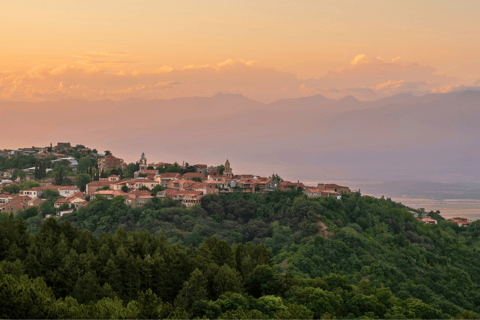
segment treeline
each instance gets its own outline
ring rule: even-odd
[[[34,237],[30,235],[23,221],[10,218],[0,223],[2,238],[0,246],[0,318],[224,318],[256,319],[273,318],[283,319],[340,318],[439,318],[446,315],[417,299],[399,299],[387,288],[372,288],[366,280],[353,285],[346,277],[335,275],[311,279],[301,279],[274,267],[268,251],[263,244],[256,246],[250,243],[231,245],[214,237],[206,239],[198,248],[169,245],[165,237],[157,238],[145,231],[128,233],[120,228],[114,235],[104,234],[98,239],[87,231],[80,232],[68,222],[59,223],[54,219],[47,219]],[[467,316],[473,314],[467,312],[462,315]]]
[[[480,267],[477,262],[480,257],[480,228],[478,222],[464,228],[442,220],[436,225],[427,225],[417,221],[406,207],[389,199],[366,197],[359,194],[344,195],[340,201],[333,197],[308,199],[298,191],[263,194],[234,193],[220,196],[210,195],[203,198],[201,204],[190,208],[183,208],[177,201],[156,199],[142,207],[135,208],[125,205],[122,198],[94,200],[78,211],[60,218],[60,226],[68,225],[70,229],[80,233],[82,246],[125,234],[132,241],[141,234],[171,248],[176,248],[194,258],[212,238],[227,244],[234,253],[238,246],[263,247],[270,253],[274,264],[266,263],[280,279],[294,279],[299,287],[316,286],[304,283],[320,278],[325,280],[334,274],[352,285],[352,293],[361,290],[390,290],[395,301],[416,301],[425,304],[435,312],[435,317],[476,317],[480,310]],[[40,213],[35,216],[25,216],[25,226],[37,235],[43,233],[43,218]],[[258,310],[266,316],[264,311],[249,302],[238,314],[228,314],[229,317],[256,317],[250,310]],[[124,304],[137,299],[135,295],[127,296],[131,284],[123,283],[128,291],[115,291]],[[341,304],[335,312],[327,311],[331,316],[348,317],[355,313]],[[385,304],[385,308],[373,312],[378,318],[394,316],[391,305]],[[305,306],[296,300],[287,300],[292,297],[271,291],[265,295],[273,295],[281,299],[284,306],[292,302]],[[399,311],[395,317],[414,317],[406,311],[413,309],[395,304]],[[261,298],[248,290],[247,279],[240,269],[235,269],[242,274],[244,293],[255,298]],[[154,290],[155,295],[175,308],[176,292],[169,300]],[[189,280],[198,264],[188,271],[188,275],[181,279],[181,284]],[[134,257],[143,249],[143,244],[132,251]],[[207,301],[218,301],[210,290]],[[224,311],[204,315],[218,318]],[[105,283],[94,279],[102,285],[97,292],[104,292]],[[192,316],[195,309],[185,308],[187,315]],[[119,247],[108,245],[113,255]],[[146,294],[150,285],[138,289]],[[322,315],[307,307],[317,318]],[[205,269],[199,268],[203,275],[208,279]],[[205,308],[215,308],[205,304]],[[11,266],[9,270],[19,269]],[[102,273],[95,271],[97,277]],[[108,281],[110,287],[116,288]]]

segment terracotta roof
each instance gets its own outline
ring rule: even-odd
[[[73,186],[61,186],[57,189],[60,190],[80,190],[77,187]]]
[[[75,193],[67,197],[68,198],[74,199],[75,198],[85,198],[87,195],[85,193],[81,192],[76,192],[78,193]]]
[[[141,173],[150,174],[158,174],[158,170],[150,170],[142,169],[144,170],[140,170]]]
[[[151,195],[140,195],[135,198],[142,199],[150,199],[154,197]]]
[[[102,181],[93,181],[87,184],[87,186],[105,186],[113,184],[111,181],[107,181],[106,180]]]
[[[250,174],[242,174],[238,175],[235,175],[235,178],[238,179],[253,179],[254,177],[254,175]]]
[[[54,202],[57,203],[70,203],[70,199],[64,198],[62,198],[60,199]]]
[[[147,190],[135,190],[137,191],[132,191],[127,194],[131,195],[151,195],[151,192]]]
[[[166,178],[177,178],[182,176],[178,173],[170,172],[166,172],[168,173],[162,173],[160,176],[161,179]]]
[[[205,178],[206,180],[206,176],[204,174],[200,173],[193,172],[190,172],[186,173],[181,177],[185,179],[192,178],[200,178],[204,180]]]
[[[91,194],[93,195],[97,195],[95,194],[104,195],[123,196],[127,196],[128,194],[122,191],[104,190],[99,190],[101,191],[96,191]]]
[[[172,191],[167,193],[167,195],[173,195],[171,196],[178,195],[202,195],[202,192],[200,191],[182,191],[172,190]]]

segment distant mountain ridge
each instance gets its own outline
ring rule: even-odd
[[[37,145],[44,145],[52,141],[69,141],[98,146],[99,150],[108,149],[129,161],[134,161],[142,151],[152,158],[168,161],[182,160],[216,164],[224,162],[227,157],[234,162],[238,173],[256,172],[269,175],[273,171],[289,179],[319,180],[330,179],[390,180],[417,179],[451,182],[476,182],[480,180],[479,162],[480,158],[480,91],[465,91],[452,93],[415,96],[404,93],[374,101],[360,101],[350,96],[337,100],[318,95],[300,98],[284,99],[265,104],[238,94],[219,93],[211,97],[190,97],[165,100],[84,101],[76,100],[34,103],[18,102],[0,102],[2,148]]]

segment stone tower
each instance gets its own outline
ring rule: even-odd
[[[139,164],[140,170],[147,170],[148,165],[147,164],[147,160],[144,153],[142,153],[142,155],[139,161]]]
[[[230,178],[233,177],[232,169],[231,169],[229,160],[227,158],[225,165],[225,169],[223,173],[223,175]]]

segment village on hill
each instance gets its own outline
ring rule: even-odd
[[[342,193],[352,193],[349,187],[330,183],[319,183],[315,186],[308,186],[299,181],[295,182],[285,181],[275,174],[269,177],[252,174],[235,174],[228,159],[224,165],[212,166],[182,163],[148,162],[144,153],[137,162],[128,164],[122,159],[116,157],[107,150],[104,155],[82,145],[73,146],[69,143],[58,142],[56,146],[36,147],[8,150],[0,150],[0,168],[11,167],[0,172],[0,212],[13,213],[33,207],[39,207],[46,217],[68,214],[88,204],[89,201],[99,197],[110,199],[117,197],[123,197],[126,204],[136,207],[142,206],[154,198],[177,200],[187,207],[191,207],[199,203],[203,196],[211,194],[223,194],[237,192],[253,194],[295,190],[302,191],[308,198],[321,197],[336,197],[340,200]],[[412,211],[419,221],[430,224],[438,222],[426,216]],[[468,220],[458,217],[449,220],[460,225],[468,225]],[[53,208],[48,208],[43,202],[54,197]]]

